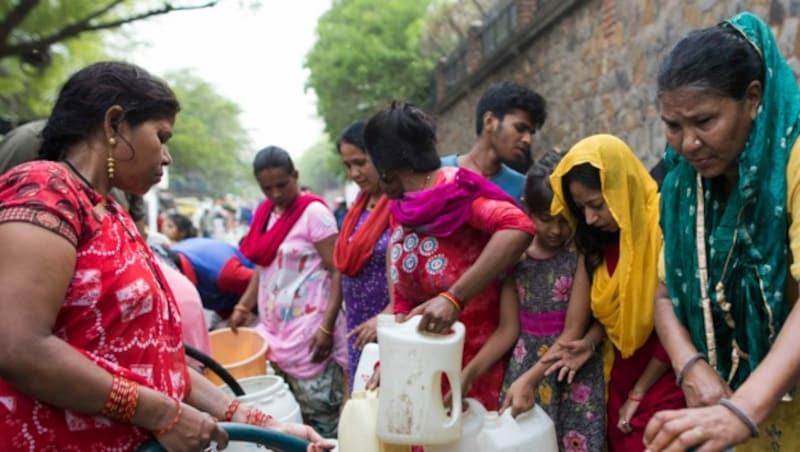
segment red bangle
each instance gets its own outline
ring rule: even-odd
[[[638,398],[637,398],[633,396],[633,392],[632,391],[628,394],[627,398],[632,401],[641,402],[643,398],[644,397]]]
[[[176,398],[172,400],[176,401],[177,408],[176,412],[172,420],[166,425],[155,432],[155,435],[159,436],[164,434],[170,431],[177,424],[180,419],[182,413],[183,407],[181,401]]]
[[[439,294],[440,297],[444,298],[453,304],[459,312],[462,310],[463,303],[454,295],[450,292],[448,291],[444,291]]]
[[[130,422],[136,411],[138,405],[139,391],[137,384],[123,377],[116,375],[112,375],[112,387],[108,397],[103,407],[101,414],[115,421],[126,423]]]
[[[227,422],[231,422],[235,413],[239,407],[241,403],[239,399],[233,399],[229,404],[224,415],[224,420]]]

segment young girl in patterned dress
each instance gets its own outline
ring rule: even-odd
[[[605,440],[602,359],[599,353],[593,353],[594,344],[581,343],[591,354],[589,360],[575,375],[571,381],[556,381],[557,374],[545,375],[546,364],[540,359],[555,342],[563,329],[577,261],[576,253],[570,248],[571,228],[563,215],[551,216],[549,209],[553,194],[547,179],[561,156],[551,151],[535,164],[527,176],[524,191],[524,202],[536,227],[536,234],[523,259],[516,266],[513,273],[520,304],[520,335],[510,359],[503,386],[503,397],[514,383],[537,388],[534,392],[536,401],[555,422],[560,451],[601,451]],[[504,405],[510,404],[510,397]]]

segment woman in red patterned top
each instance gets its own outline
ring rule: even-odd
[[[435,129],[431,120],[421,111],[407,104],[395,104],[371,118],[365,127],[364,138],[369,154],[380,175],[380,182],[387,196],[391,199],[389,258],[395,313],[405,317],[421,315],[420,329],[444,334],[458,318],[466,327],[461,380],[463,393],[476,398],[489,410],[496,410],[507,360],[503,358],[516,340],[519,331],[518,306],[510,280],[504,285],[501,276],[510,269],[529,244],[534,232],[534,224],[517,206],[514,200],[482,176],[467,169],[442,168],[435,147]],[[501,289],[513,293],[501,302]]]
[[[168,86],[138,67],[122,63],[96,63],[74,74],[63,87],[43,134],[42,160],[20,164],[0,177],[0,312],[0,450],[68,450],[75,451],[134,450],[153,436],[170,451],[201,450],[214,441],[224,447],[228,439],[216,419],[269,426],[316,442],[311,449],[324,445],[318,435],[307,427],[273,421],[268,415],[239,404],[186,366],[178,307],[164,277],[129,216],[108,194],[113,187],[141,196],[160,180],[164,167],[172,162],[165,143],[171,138],[179,103]]]

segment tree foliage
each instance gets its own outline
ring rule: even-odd
[[[339,187],[342,183],[344,176],[343,167],[338,154],[333,151],[335,145],[326,137],[325,137],[305,151],[299,159],[297,159],[296,166],[300,176],[300,183],[311,188],[316,193],[322,193],[327,190],[333,189]]]
[[[316,43],[307,55],[305,65],[311,71],[306,85],[317,93],[318,111],[325,123],[329,136],[335,136],[352,121],[366,117],[395,99],[406,100],[425,107],[430,98],[431,72],[434,66],[434,59],[421,51],[421,41],[424,22],[431,0],[335,0],[331,8],[318,21],[316,31]]]
[[[242,192],[245,186],[253,184],[248,170],[250,163],[248,151],[252,148],[249,136],[239,120],[240,110],[238,105],[216,92],[210,84],[192,75],[188,70],[166,74],[165,79],[175,92],[181,104],[181,111],[176,122],[175,133],[170,141],[169,148],[174,161],[170,171],[170,182],[172,186],[192,191],[204,190],[203,184],[207,185],[207,190],[217,194]]]

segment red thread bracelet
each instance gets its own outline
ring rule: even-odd
[[[176,413],[172,420],[165,426],[155,432],[155,435],[159,436],[165,434],[175,427],[180,419],[182,413],[183,407],[181,401],[176,398],[172,399],[177,403],[177,408]]]
[[[224,420],[227,422],[231,422],[235,413],[239,407],[241,403],[239,399],[233,399],[229,404],[224,415]]]
[[[627,397],[629,400],[637,402],[641,402],[643,398],[644,397],[638,398],[637,398],[633,396],[633,392],[629,392],[628,396]]]

